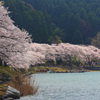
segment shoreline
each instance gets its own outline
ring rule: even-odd
[[[88,70],[88,69],[84,69],[83,67],[82,69],[79,69],[77,67],[76,68],[75,67],[73,69],[65,68],[64,67],[36,67],[37,68],[38,72],[35,71],[32,67],[32,74],[31,71],[27,72],[27,74],[28,76],[33,74],[45,74],[46,73],[48,74],[48,73],[85,73],[85,72],[100,72],[100,70]],[[6,71],[6,68],[3,69],[3,67],[1,68],[2,73],[6,74],[4,76],[8,79],[9,78],[9,74],[11,76],[14,75],[15,72],[14,72],[9,69],[9,70],[7,68],[8,72]],[[0,87],[0,92],[1,92],[0,95],[1,98],[4,95],[4,92],[2,92],[2,90],[4,87],[7,87],[8,84],[7,84],[8,81],[5,82],[4,85],[3,84],[0,84],[1,87]],[[39,72],[39,69],[43,71],[46,71],[46,72]],[[5,71],[5,73],[3,71]],[[48,70],[47,69],[48,69]],[[46,70],[47,70],[47,71]],[[5,76],[6,75],[6,76]],[[3,78],[3,77],[2,77]],[[9,80],[10,81],[10,80]],[[5,90],[6,90],[6,89]],[[1,99],[0,100],[1,100]]]
[[[75,69],[71,69],[73,70],[69,70],[68,72],[57,71],[59,72],[52,72],[54,71],[48,72],[49,71],[45,72],[34,72],[34,74],[39,74],[52,73],[79,73],[92,72],[100,72],[100,70],[91,70],[85,69],[81,70]],[[33,74],[32,72],[31,74]]]

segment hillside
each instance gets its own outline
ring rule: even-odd
[[[48,0],[49,1],[45,0],[2,0],[6,3],[3,4],[10,9],[9,10],[12,12],[14,12],[10,14],[11,18],[15,21],[15,25],[18,25],[19,28],[25,28],[31,35],[32,33],[33,42],[44,43],[52,43],[67,42],[75,44],[90,44],[93,37],[94,38],[100,30],[99,28],[100,26],[100,1],[98,0],[93,0],[89,1],[85,0]]]
[[[12,18],[15,22],[15,26],[16,24],[20,29],[24,28],[25,29],[32,35],[33,41],[33,42],[44,43],[49,43],[49,39],[52,35],[54,37],[53,31],[50,20],[49,16],[45,13],[43,13],[40,11],[35,10],[33,7],[26,3],[20,0],[0,0],[0,1],[4,1],[4,6],[9,8],[7,9],[12,12],[10,14],[11,20]]]
[[[23,0],[26,2],[30,4],[36,9],[40,11],[45,12],[45,11],[51,16],[51,20],[53,24],[61,29],[64,33],[65,37],[62,38],[63,42],[67,42],[77,44],[90,44],[91,40],[100,30],[100,1],[98,0],[90,0],[92,1],[86,0]]]

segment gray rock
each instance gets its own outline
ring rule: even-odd
[[[14,88],[10,86],[9,85],[4,96],[4,100],[12,100],[19,99],[21,95],[21,93],[17,90]]]

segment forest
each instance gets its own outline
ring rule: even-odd
[[[76,44],[92,44],[94,45],[96,43],[93,43],[94,38],[99,34],[96,34],[100,31],[99,26],[100,28],[100,1],[98,0],[93,0],[89,1],[85,0],[62,0],[49,0],[47,3],[47,0],[9,0],[4,0],[4,6],[9,7],[9,11],[11,11],[10,16],[15,22],[15,25],[19,25],[17,26],[21,29],[26,29],[32,36],[33,42],[42,43],[50,43],[48,44],[55,43],[60,43],[62,42],[67,43],[65,42]],[[95,46],[99,47],[96,45],[95,45]]]
[[[33,42],[44,43],[49,43],[49,41],[48,41],[51,36],[54,37],[54,35],[52,27],[50,23],[52,22],[49,20],[49,16],[45,13],[45,14],[40,11],[35,10],[33,7],[26,3],[20,0],[4,0],[4,6],[7,7],[8,7],[8,9],[11,13],[9,14],[11,18],[12,19],[14,20],[14,24],[20,28],[20,29],[24,29],[23,28],[27,30],[32,36]],[[0,0],[1,1],[3,0]]]
[[[55,43],[60,43],[62,42],[67,43],[65,42],[76,44],[91,44],[91,42],[97,35],[97,34],[100,30],[99,28],[100,26],[100,1],[98,0],[90,0],[92,1],[84,0],[61,0],[19,0],[4,0],[4,5],[7,7],[9,7],[9,11],[14,12],[10,14],[11,18],[15,21],[15,25],[19,25],[18,26],[21,30],[22,28],[26,29],[32,36],[33,40],[33,42],[42,43],[50,43],[48,44]],[[94,43],[92,43],[92,44],[96,44]]]
[[[100,26],[100,1],[98,0],[81,0],[47,0],[23,0],[28,3],[29,3],[36,9],[43,12],[47,12],[50,15],[51,19],[53,25],[59,28],[59,30],[55,29],[56,33],[54,34],[57,35],[63,42],[67,42],[75,44],[90,44],[92,40],[93,36],[94,38],[100,30],[99,28]]]

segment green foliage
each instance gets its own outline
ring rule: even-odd
[[[91,40],[100,30],[100,0],[82,0],[23,0],[26,2],[30,4],[36,9],[39,11],[45,12],[45,11],[49,14],[51,18],[51,22],[53,23],[53,27],[57,36],[59,36],[63,43],[64,42],[68,42],[76,44],[90,44]],[[60,29],[60,30],[54,28],[56,27]],[[61,34],[64,33],[64,34],[62,37]],[[51,39],[52,41],[55,39]],[[63,32],[60,31],[62,30]]]
[[[54,61],[54,65],[58,64],[56,63],[58,62]]]
[[[73,57],[72,59],[72,63],[76,63],[77,61],[76,62],[76,57]]]
[[[0,73],[5,73],[6,75],[6,72],[2,70],[0,70]]]
[[[19,28],[25,28],[31,35],[32,33],[33,42],[44,43],[56,43],[67,42],[77,44],[90,44],[93,37],[95,37],[100,30],[100,0],[77,0],[2,0],[6,3],[3,4],[7,7],[9,7],[9,9],[11,12],[10,17],[15,21],[15,25],[18,25]]]
[[[98,33],[97,34],[93,39],[92,38],[91,45],[98,47],[99,49],[100,47],[100,32]]]
[[[8,75],[12,76],[16,74],[15,71],[11,70],[10,67],[4,67],[0,66],[0,73],[10,74]]]
[[[51,35],[53,37],[54,35],[53,30],[51,24],[50,18],[48,14],[45,12],[35,10],[33,7],[21,0],[6,0],[6,1],[4,0],[5,4],[4,5],[5,7],[9,7],[9,9],[7,10],[11,11],[10,15],[13,20],[15,21],[15,25],[19,25],[17,26],[21,29],[25,28],[23,29],[25,29],[32,35],[33,41],[33,42],[44,43],[49,43],[49,41],[48,40]]]

